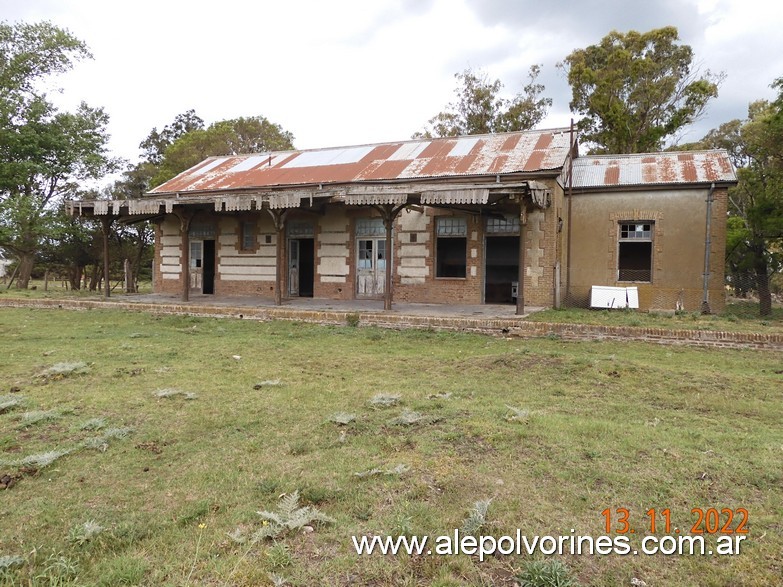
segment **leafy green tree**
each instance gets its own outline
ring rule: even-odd
[[[158,131],[156,126],[139,146],[143,152],[143,161],[158,167],[162,164],[165,150],[178,139],[185,134],[192,131],[204,129],[204,121],[192,109],[181,114],[177,115],[172,123],[164,127],[162,131]]]
[[[184,133],[165,150],[159,170],[152,179],[151,186],[159,185],[210,156],[218,156],[275,151],[293,149],[293,135],[278,124],[271,122],[263,116],[258,116],[221,121],[212,124],[206,129],[199,129]]]
[[[702,116],[710,99],[716,97],[723,74],[714,75],[707,70],[703,75],[693,65],[693,52],[690,46],[680,44],[677,28],[669,26],[644,33],[633,31],[626,33],[612,31],[597,44],[573,51],[559,66],[565,71],[572,90],[571,110],[583,116],[578,123],[581,138],[594,146],[594,153],[637,153],[659,151],[667,139]]]
[[[476,72],[468,68],[454,76],[459,82],[456,91],[457,102],[448,104],[445,110],[439,113],[429,120],[425,130],[414,134],[414,138],[422,137],[426,138],[480,134],[526,130],[533,128],[546,116],[548,109],[552,104],[552,99],[540,96],[545,89],[543,85],[536,82],[540,69],[540,65],[532,65],[529,71],[529,82],[522,91],[511,99],[504,98],[499,95],[504,85],[500,80],[490,81],[486,73],[480,71]]]
[[[686,146],[690,148],[726,148],[738,170],[739,184],[729,191],[729,213],[727,237],[727,270],[735,281],[735,291],[743,294],[745,289],[741,280],[749,275],[753,275],[760,303],[760,313],[763,317],[771,313],[772,306],[770,278],[783,267],[783,77],[773,84],[781,94],[773,103],[763,100],[750,103],[747,119],[730,121],[711,131],[700,142]]]
[[[18,288],[27,288],[36,256],[43,239],[57,230],[56,210],[63,197],[74,197],[79,192],[81,180],[98,178],[114,168],[115,163],[106,152],[108,115],[101,108],[91,108],[83,102],[74,113],[60,112],[37,90],[43,79],[51,75],[68,71],[77,60],[90,57],[85,45],[69,33],[48,23],[11,25],[0,22],[0,247],[12,252],[19,259]]]

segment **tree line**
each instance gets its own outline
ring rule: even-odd
[[[114,158],[107,152],[109,118],[103,109],[82,104],[75,112],[60,112],[41,89],[43,80],[68,71],[80,60],[93,58],[85,44],[66,30],[47,23],[2,23],[0,29],[0,251],[17,260],[17,287],[27,288],[36,263],[66,271],[71,287],[98,289],[103,278],[97,241],[101,229],[92,221],[77,221],[63,215],[62,203],[65,198],[125,199],[138,197],[209,156],[293,149],[294,136],[262,115],[219,121],[207,126],[193,109],[179,115],[161,130],[155,128],[140,142],[141,160],[132,164]],[[570,110],[578,117],[579,142],[592,153],[635,153],[659,151],[703,115],[710,101],[716,97],[724,75],[696,68],[692,48],[681,43],[675,26],[643,32],[611,32],[594,45],[572,51],[558,66],[565,74],[571,88]],[[761,302],[761,314],[771,313],[770,277],[781,270],[783,242],[783,154],[783,80],[772,81],[779,95],[775,101],[752,101],[747,119],[726,122],[700,140],[678,149],[727,148],[739,172],[740,184],[731,190],[727,266],[730,274],[753,276]],[[456,99],[433,117],[413,137],[441,137],[532,129],[545,118],[552,103],[539,79],[541,65],[530,66],[526,85],[510,99],[503,95],[504,84],[479,70],[468,69],[456,74]],[[136,279],[151,263],[152,230],[147,222],[117,225],[112,232],[112,259],[128,260]],[[120,179],[100,190],[85,188],[86,183],[121,171]]]

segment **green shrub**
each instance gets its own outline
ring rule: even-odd
[[[578,583],[573,577],[567,566],[558,560],[551,560],[547,561],[532,561],[526,564],[523,570],[516,578],[519,583],[520,587],[578,587]]]

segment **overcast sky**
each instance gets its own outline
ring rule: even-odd
[[[109,112],[112,152],[135,163],[139,155],[138,145],[155,126],[160,129],[185,110],[194,109],[207,123],[242,116],[262,115],[294,134],[297,149],[340,146],[407,139],[454,98],[455,74],[470,66],[502,80],[509,95],[522,90],[530,64],[543,64],[540,80],[555,103],[540,128],[567,126],[572,115],[569,111],[570,88],[556,64],[574,49],[596,43],[612,29],[646,31],[668,25],[678,26],[682,42],[692,46],[700,67],[727,75],[707,114],[682,140],[697,140],[710,129],[730,119],[745,117],[749,101],[775,96],[768,84],[783,74],[783,3],[778,0],[602,0],[577,2],[517,0],[292,0],[220,1],[138,0],[127,2],[101,0],[0,0],[0,19],[10,22],[47,20],[68,30],[87,43],[95,59],[56,79],[63,92],[56,100],[67,109],[83,100]]]

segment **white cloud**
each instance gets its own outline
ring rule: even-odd
[[[520,90],[532,63],[543,63],[541,79],[555,103],[544,127],[568,124],[570,89],[555,64],[575,48],[596,42],[612,28],[646,30],[668,24],[678,25],[683,42],[690,44],[706,69],[725,70],[728,76],[706,119],[687,138],[692,141],[727,119],[744,116],[748,101],[773,95],[768,85],[783,72],[783,7],[754,0],[660,0],[630,5],[626,0],[575,3],[558,0],[543,4],[526,0],[331,0],[292,0],[288,2],[139,1],[127,3],[80,0],[0,0],[0,8],[8,21],[46,19],[67,28],[88,44],[96,58],[55,81],[66,90],[58,99],[68,108],[83,100],[94,106],[103,106],[111,116],[112,147],[117,154],[135,161],[138,145],[154,126],[160,128],[191,107],[208,122],[240,116],[263,115],[294,133],[298,148],[322,147],[394,140],[408,137],[453,99],[454,75],[466,67],[481,68],[503,81],[509,94]]]

